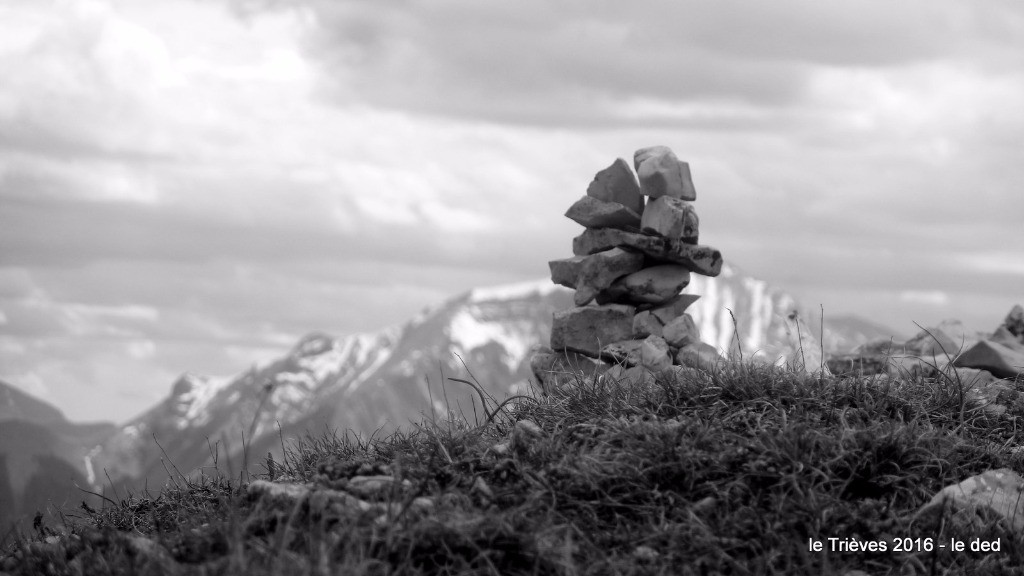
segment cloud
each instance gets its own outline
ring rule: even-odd
[[[1020,45],[1021,10],[1008,2],[977,11],[952,2],[864,2],[840,7],[803,0],[792,0],[759,6],[733,1],[709,3],[661,2],[572,4],[531,1],[510,6],[474,2],[369,4],[356,1],[234,2],[250,13],[266,7],[297,6],[314,18],[306,54],[323,64],[325,91],[339,103],[360,102],[423,113],[514,123],[589,127],[655,120],[697,125],[711,113],[720,121],[740,110],[771,116],[806,105],[817,76],[827,70],[891,69],[956,58],[966,52],[994,62],[1017,60],[1012,44]],[[700,103],[691,113],[664,113],[685,110],[684,103]]]
[[[904,290],[899,293],[900,300],[904,302],[924,304],[935,306],[942,306],[948,304],[950,300],[949,295],[943,291],[937,290]]]

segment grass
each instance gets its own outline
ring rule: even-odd
[[[577,378],[549,396],[516,399],[477,418],[430,419],[384,438],[326,434],[294,440],[282,462],[268,458],[252,480],[300,483],[308,487],[291,495],[255,491],[226,474],[211,473],[180,479],[157,495],[123,494],[98,510],[75,510],[58,530],[42,527],[0,553],[0,571],[12,574],[541,574],[842,574],[857,568],[869,574],[1018,574],[1024,564],[1024,541],[1004,521],[983,512],[973,519],[941,508],[927,514],[918,513],[937,491],[969,476],[1005,466],[1024,473],[1024,462],[1010,450],[1022,436],[1015,414],[992,415],[968,400],[958,380],[945,371],[890,378],[810,376],[761,363],[723,363],[711,372],[694,371],[639,381]],[[891,551],[896,538],[1001,540],[1001,552]],[[343,493],[354,486],[353,476],[386,475],[402,480],[359,504]],[[886,541],[887,552],[829,551],[828,538]],[[809,538],[825,542],[825,551],[809,552]]]

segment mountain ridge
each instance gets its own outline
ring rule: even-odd
[[[548,342],[553,312],[572,306],[572,292],[546,280],[472,289],[426,309],[404,323],[375,332],[333,337],[318,331],[304,336],[284,357],[224,379],[185,374],[173,383],[169,396],[123,426],[97,449],[92,466],[108,470],[117,481],[130,482],[143,478],[167,479],[164,456],[184,471],[210,465],[215,456],[233,458],[237,466],[252,462],[250,456],[281,452],[281,437],[293,437],[325,427],[367,434],[388,431],[430,413],[442,415],[451,410],[481,414],[478,397],[467,385],[446,380],[447,376],[474,377],[488,393],[498,398],[527,389],[532,376],[529,366],[530,348]],[[789,346],[783,317],[795,310],[805,318],[812,316],[787,293],[726,265],[720,278],[695,278],[685,292],[703,295],[690,310],[705,340],[728,352],[738,339],[746,355],[776,361]],[[827,352],[866,336],[826,317],[825,328]],[[854,325],[863,331],[871,323],[860,318]],[[735,315],[740,337],[736,339],[731,311]]]

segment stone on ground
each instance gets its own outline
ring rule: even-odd
[[[587,195],[599,200],[621,204],[638,214],[642,213],[644,209],[644,199],[634,176],[624,159],[615,159],[611,166],[598,172],[586,191]]]
[[[574,296],[576,306],[582,306],[593,300],[598,293],[612,285],[615,280],[641,269],[644,261],[643,255],[618,248],[613,249],[587,256],[580,266],[579,275],[576,282],[576,292]]]
[[[578,307],[554,313],[550,347],[556,351],[563,350],[575,351],[595,358],[599,355],[601,348],[606,344],[629,339],[632,334],[632,322],[636,307],[625,305],[612,304],[614,305]]]
[[[565,216],[588,228],[601,228],[605,227],[620,228],[635,228],[640,226],[641,216],[633,210],[619,203],[600,200],[591,196],[583,196],[568,209]]]
[[[1024,372],[1024,350],[1012,348],[995,342],[982,340],[958,356],[953,362],[954,366],[980,369],[985,370],[1000,378],[1013,379]]]
[[[675,298],[690,281],[690,272],[687,267],[675,264],[665,264],[642,269],[615,280],[607,289],[598,296],[598,302],[622,302],[656,304],[664,304]]]
[[[671,239],[608,228],[588,229],[573,239],[573,250],[575,255],[587,255],[617,247],[630,248],[641,252],[653,259],[673,263],[682,264],[695,273],[711,277],[718,276],[721,271],[722,257],[719,251],[711,247],[689,244],[678,239]]]
[[[693,205],[674,197],[664,196],[652,200],[647,204],[641,220],[640,226],[641,232],[655,234],[672,239],[681,239],[691,244],[696,244],[698,237],[699,220]]]
[[[923,509],[944,507],[947,503],[951,503],[957,512],[965,514],[969,520],[973,522],[976,509],[983,508],[991,510],[1003,518],[1019,534],[1024,532],[1024,479],[1008,467],[987,471],[981,474],[970,477],[957,484],[947,486],[937,493]]]

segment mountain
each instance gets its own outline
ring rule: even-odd
[[[212,378],[187,374],[175,382],[165,400],[119,429],[92,454],[92,467],[107,470],[116,480],[129,483],[148,479],[151,486],[166,479],[172,467],[184,472],[211,465],[216,455],[220,469],[236,473],[248,453],[247,464],[263,459],[269,450],[279,456],[282,439],[330,429],[368,434],[404,426],[426,414],[442,417],[450,410],[482,419],[478,396],[468,385],[445,380],[450,377],[474,380],[498,399],[526,387],[530,379],[529,352],[533,345],[548,343],[553,312],[572,306],[572,292],[544,281],[487,289],[476,289],[423,312],[403,325],[372,334],[359,334],[336,338],[317,333],[305,337],[284,357],[229,378]],[[696,277],[687,291],[703,295],[690,309],[705,341],[727,351],[735,338],[729,308],[734,312],[744,354],[759,354],[770,360],[787,345],[783,317],[794,310],[809,318],[792,297],[727,265],[719,278]],[[893,332],[856,318],[826,319],[824,329],[826,351],[840,350]]]
[[[805,307],[792,296],[762,280],[747,275],[734,266],[724,265],[718,277],[693,276],[685,292],[703,296],[688,309],[700,331],[702,340],[724,351],[735,351],[738,345],[746,357],[757,356],[773,362],[791,352],[785,319],[795,310],[815,340],[821,342],[827,354],[846,353],[864,342],[900,336],[893,330],[857,316],[830,316],[826,313],[822,324],[820,308]]]
[[[88,454],[98,443],[116,431],[115,425],[106,423],[82,424],[69,422],[58,409],[19,390],[8,384],[0,382],[0,540],[13,523],[23,528],[36,512],[53,513],[56,508],[85,501],[95,504],[95,499],[79,489],[92,489],[96,483],[96,471],[90,468]]]

